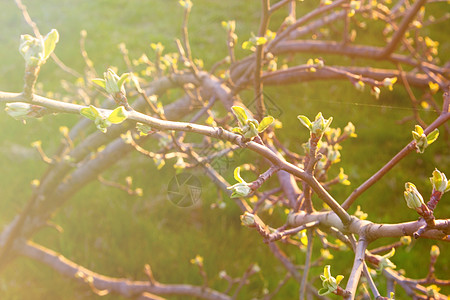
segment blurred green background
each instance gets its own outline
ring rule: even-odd
[[[249,286],[240,294],[239,299],[260,297],[264,288],[272,291],[285,273],[256,232],[241,226],[239,220],[240,210],[225,195],[226,209],[210,209],[218,198],[216,188],[200,170],[192,172],[202,181],[203,192],[200,205],[189,208],[178,208],[166,199],[167,184],[176,172],[169,164],[158,172],[152,161],[144,160],[140,155],[132,154],[106,173],[105,177],[120,181],[128,175],[133,176],[135,185],[144,189],[144,197],[129,197],[125,193],[94,182],[82,190],[57,212],[53,221],[64,228],[63,234],[48,227],[35,236],[34,240],[99,273],[111,276],[145,280],[143,264],[150,263],[157,280],[163,283],[181,283],[202,284],[202,278],[189,260],[198,254],[204,257],[204,264],[212,287],[224,290],[227,284],[217,276],[222,269],[234,277],[240,277],[253,261],[261,266],[261,273],[252,277]],[[401,85],[396,85],[392,93],[384,89],[378,102],[366,92],[357,92],[348,81],[303,82],[294,86],[266,87],[265,94],[281,108],[280,121],[284,124],[277,134],[290,150],[303,154],[301,144],[307,141],[307,132],[295,118],[300,113],[312,118],[320,111],[327,117],[334,116],[333,127],[344,127],[350,120],[355,125],[358,137],[343,143],[341,162],[332,168],[330,175],[336,175],[343,166],[352,183],[350,187],[336,186],[330,193],[340,202],[410,141],[413,122],[398,125],[399,120],[412,114],[409,99]],[[91,1],[48,0],[44,1],[24,1],[43,35],[55,27],[60,32],[60,41],[55,51],[59,58],[69,66],[81,72],[84,66],[79,49],[80,30],[87,30],[86,49],[99,75],[110,65],[118,66],[120,73],[126,70],[117,44],[126,43],[131,58],[137,58],[143,53],[151,54],[150,43],[161,42],[168,52],[175,51],[174,37],[180,37],[182,10],[175,0],[105,0]],[[2,172],[0,176],[0,226],[4,226],[21,210],[31,193],[30,182],[43,174],[46,167],[29,143],[42,139],[44,149],[49,155],[55,152],[60,141],[59,126],[75,124],[80,118],[72,115],[48,116],[41,120],[29,120],[26,126],[0,112],[0,164]],[[428,179],[435,167],[449,175],[449,150],[441,137],[424,155],[412,154],[356,201],[373,222],[401,222],[415,220],[417,215],[405,205],[402,195],[405,181],[413,181],[424,195],[429,195],[431,189]],[[195,0],[189,26],[193,56],[204,60],[206,69],[227,55],[225,33],[220,24],[224,20],[236,20],[239,45],[259,29],[259,1],[229,1]],[[18,258],[0,273],[0,299],[38,299],[98,299],[87,287],[64,278],[49,268],[25,258]],[[0,91],[20,92],[22,86],[23,60],[17,50],[21,33],[32,33],[13,1],[0,0]],[[437,243],[442,250],[436,273],[443,278],[449,273],[448,249],[444,244],[420,239],[409,247],[399,249],[392,260],[412,278],[425,277],[430,246]],[[45,92],[64,93],[60,80],[75,80],[57,67],[52,60],[42,68],[39,80]],[[431,38],[441,42],[439,49],[441,61],[448,61],[449,46],[448,22],[424,29]],[[324,262],[332,264],[333,274],[349,274],[353,255],[349,252],[333,252],[334,260]],[[380,40],[379,28],[375,25],[360,33],[358,42],[373,44]],[[275,299],[297,298],[297,285],[291,278]],[[256,157],[246,153],[221,174],[232,181],[233,167]],[[448,217],[450,212],[447,194],[436,210],[437,217]],[[353,61],[348,58],[327,57],[327,64],[335,62],[378,65],[371,61]],[[298,265],[304,261],[304,253],[289,246],[286,250]],[[438,16],[449,11],[446,2],[426,6]],[[275,210],[274,216],[262,216],[275,227],[283,224],[282,213]],[[298,15],[308,12],[314,3],[298,3]],[[421,115],[428,123],[436,115],[431,111],[421,110]],[[284,11],[274,15],[273,24],[279,24],[285,16]],[[244,103],[249,103],[253,97],[251,92],[243,92]],[[303,62],[315,55],[297,55],[298,61]],[[312,277],[322,272],[323,265],[312,269]],[[242,58],[250,53],[238,48],[237,57]],[[321,255],[317,244],[313,256],[315,260]],[[114,294],[102,299],[123,299]],[[434,97],[442,104],[441,93]],[[384,286],[382,278],[376,278],[379,285]],[[389,242],[383,239],[376,244]]]

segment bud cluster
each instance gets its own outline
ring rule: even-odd
[[[81,115],[94,121],[96,126],[101,132],[106,133],[108,127],[114,124],[118,124],[122,122],[127,119],[127,114],[123,106],[120,106],[113,110],[109,116],[105,116],[102,112],[98,111],[96,107],[92,106],[81,108],[80,112]]]
[[[237,118],[239,127],[233,128],[232,131],[240,134],[244,136],[244,138],[251,139],[255,137],[260,133],[264,131],[274,122],[274,118],[271,116],[265,116],[259,123],[256,119],[248,118],[246,111],[242,107],[238,106],[233,106],[232,108],[233,112]]]
[[[240,167],[237,167],[234,171],[234,177],[238,182],[238,183],[226,188],[233,191],[231,197],[231,198],[235,198],[244,197],[248,196],[252,191],[248,183],[244,181],[240,175]]]
[[[335,292],[338,288],[339,283],[341,282],[344,277],[343,275],[339,275],[335,278],[336,277],[331,276],[330,267],[331,269],[330,265],[326,265],[324,268],[324,272],[322,276],[321,274],[320,277],[322,281],[323,288],[318,291],[318,294],[321,296],[327,295],[327,294]]]

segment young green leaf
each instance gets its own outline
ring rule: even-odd
[[[236,180],[240,183],[245,183],[245,182],[240,175],[240,167],[236,167],[234,171],[234,176],[235,180]]]
[[[300,115],[296,117],[300,120],[300,121],[306,128],[310,129],[312,128],[312,124],[308,117],[307,117],[303,115]]]
[[[149,125],[138,122],[137,124],[136,122],[136,127],[140,134],[140,136],[143,136],[148,135],[151,130],[152,130],[150,126]]]
[[[415,125],[415,132],[419,133],[418,134],[418,135],[422,135],[424,133],[423,128],[419,125]]]
[[[45,36],[44,41],[44,60],[48,59],[48,58],[54,50],[56,46],[56,42],[57,44],[59,40],[59,34],[57,30],[55,29],[53,29]]]
[[[114,124],[118,124],[123,122],[123,121],[127,119],[127,114],[123,106],[119,106],[111,113],[107,119],[110,122]]]
[[[117,85],[119,88],[119,89],[123,90],[123,86],[126,80],[129,78],[130,74],[128,73],[123,73],[120,77],[117,83]]]
[[[268,40],[264,37],[256,37],[256,45],[262,45],[266,43],[267,41]]]
[[[254,49],[254,46],[252,42],[248,41],[244,41],[242,45],[242,49],[246,50],[250,50]]]
[[[232,129],[232,133],[233,132],[243,135],[244,133],[242,129],[238,127],[236,127]]]
[[[80,114],[87,118],[88,118],[95,121],[99,116],[100,118],[100,114],[98,111],[94,106],[90,105],[89,107],[85,107],[80,110]]]
[[[324,268],[324,277],[327,279],[329,279],[331,275],[330,269],[331,267],[330,265],[326,265]]]
[[[261,121],[258,127],[258,132],[260,132],[260,133],[267,129],[274,121],[274,118],[271,116],[265,116]]]
[[[105,89],[106,87],[105,80],[100,78],[95,78],[91,80],[92,82]]]
[[[234,113],[237,118],[240,125],[240,126],[244,127],[242,126],[246,125],[248,119],[246,111],[242,107],[238,106],[232,106],[233,113]]]
[[[427,139],[427,143],[429,144],[433,143],[438,137],[439,135],[439,131],[436,127],[436,129],[429,134],[428,133]]]

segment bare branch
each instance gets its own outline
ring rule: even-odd
[[[206,287],[201,287],[184,284],[167,284],[155,283],[151,285],[146,281],[132,281],[122,278],[115,278],[102,275],[89,270],[67,259],[60,254],[36,244],[29,242],[27,244],[23,243],[15,249],[21,254],[41,262],[51,267],[60,273],[70,278],[77,279],[76,274],[80,273],[89,278],[97,290],[107,290],[113,293],[127,297],[134,297],[146,292],[153,294],[164,296],[169,296],[173,295],[197,297],[202,299],[217,300],[231,300],[229,296]],[[84,281],[81,277],[78,280]]]

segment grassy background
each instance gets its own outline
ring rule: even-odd
[[[108,171],[105,177],[121,180],[128,175],[133,175],[136,186],[144,187],[144,197],[128,197],[122,192],[93,183],[82,190],[56,214],[53,221],[64,228],[64,234],[47,227],[33,239],[100,274],[144,280],[143,265],[150,262],[157,280],[166,283],[184,283],[201,284],[202,279],[189,260],[198,254],[204,257],[206,270],[212,286],[223,290],[227,285],[217,277],[220,271],[226,269],[231,276],[240,276],[251,263],[256,262],[263,268],[261,274],[253,277],[249,287],[244,289],[240,300],[260,296],[262,288],[273,289],[284,275],[284,269],[280,267],[256,233],[240,226],[238,208],[226,198],[227,206],[224,210],[210,209],[210,204],[217,200],[216,189],[201,172],[194,173],[202,180],[203,191],[201,206],[180,209],[166,199],[167,184],[176,172],[168,165],[158,172],[152,162],[143,162],[140,156],[133,154],[122,163]],[[411,114],[409,101],[402,87],[397,85],[392,93],[383,90],[379,102],[367,94],[358,92],[347,82],[303,82],[294,86],[268,87],[265,92],[281,109],[280,119],[284,126],[278,133],[280,139],[293,151],[302,153],[301,144],[307,141],[307,130],[300,125],[295,115],[302,114],[314,117],[319,110],[327,117],[334,116],[333,126],[344,127],[349,120],[356,125],[358,138],[345,142],[341,162],[331,170],[331,175],[338,173],[339,166],[344,167],[352,183],[350,187],[338,186],[331,193],[339,201],[343,201],[352,191],[385,163],[409,141],[413,122],[398,126],[397,121]],[[109,65],[117,65],[122,73],[124,66],[117,45],[122,42],[126,43],[131,57],[138,58],[143,52],[150,53],[149,43],[161,41],[169,52],[174,50],[174,37],[180,37],[182,11],[176,1],[109,0],[90,1],[48,0],[24,2],[43,34],[56,27],[62,36],[55,52],[69,66],[81,71],[83,64],[79,51],[79,33],[84,28],[88,33],[86,48],[100,75]],[[44,150],[49,154],[55,151],[59,142],[58,126],[70,126],[78,120],[77,116],[59,115],[29,122],[24,126],[3,113],[1,118],[0,153],[1,178],[0,226],[7,224],[22,207],[30,195],[29,182],[41,176],[46,168],[29,145],[33,141],[42,139]],[[357,201],[362,210],[369,213],[369,219],[376,222],[398,222],[415,220],[416,214],[405,207],[402,193],[405,181],[413,181],[426,196],[430,191],[428,177],[436,166],[449,175],[449,151],[441,138],[423,155],[412,154]],[[193,55],[205,61],[206,68],[227,55],[224,39],[225,34],[219,23],[224,20],[236,19],[239,45],[258,29],[259,7],[255,2],[195,0],[189,26]],[[0,273],[0,291],[3,299],[28,299],[31,293],[34,299],[98,299],[88,288],[61,277],[48,267],[20,257]],[[0,91],[21,91],[24,61],[17,51],[20,34],[31,33],[12,1],[0,1]],[[407,249],[400,249],[392,260],[414,278],[425,277],[429,247],[436,242],[420,240]],[[60,79],[73,80],[49,61],[42,70],[39,80],[45,91],[61,92]],[[442,62],[448,60],[449,47],[447,25],[427,28],[431,37],[442,42],[439,48]],[[352,253],[334,253],[333,274],[350,274]],[[450,273],[447,249],[439,243],[442,249],[437,273],[442,277]],[[299,290],[291,279],[276,299],[295,298]],[[369,27],[371,31],[361,33],[360,41],[370,43],[377,40],[377,28]],[[304,254],[296,249],[286,248],[297,264],[304,260]],[[436,216],[449,217],[449,206],[440,203]],[[430,4],[431,11],[448,11],[448,4]],[[305,3],[298,5],[299,15],[308,11]],[[235,164],[256,157],[245,154]],[[231,179],[234,165],[222,175]],[[244,93],[244,102],[252,101],[252,93]],[[431,120],[433,113],[422,111],[425,120]],[[321,273],[323,266],[312,268],[312,274]],[[276,216],[268,218],[278,225],[282,221]],[[273,22],[278,24],[283,16],[276,14]],[[329,57],[326,62],[350,59]],[[239,49],[238,58],[249,54]],[[317,244],[314,258],[321,256]],[[309,56],[298,56],[299,61],[305,61]],[[122,299],[114,295],[102,299]],[[126,169],[125,165],[133,167],[131,173]]]

